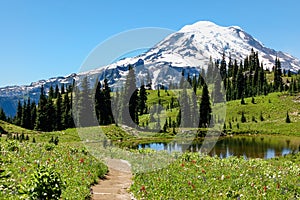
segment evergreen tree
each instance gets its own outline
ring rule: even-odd
[[[199,127],[208,127],[210,122],[212,109],[211,108],[209,93],[208,88],[206,84],[204,84],[202,92],[201,102],[200,105],[200,116]]]
[[[64,129],[69,128],[70,128],[74,127],[74,123],[71,110],[71,102],[69,97],[69,93],[67,93],[64,95],[63,102],[63,106],[62,121],[62,125]],[[72,93],[71,91],[70,93]]]
[[[198,85],[197,81],[197,77],[195,75],[193,76],[192,85],[193,91],[196,96],[197,93],[197,85]]]
[[[138,101],[139,103],[138,94],[138,89],[135,89],[130,99],[129,104],[129,113],[131,118],[137,126],[139,124],[138,111]]]
[[[31,114],[30,125],[30,129],[33,130],[35,126],[37,115],[37,110],[36,103],[33,101],[31,104],[31,110],[30,108]]]
[[[242,111],[241,122],[244,123],[247,121],[245,116],[244,111]]]
[[[251,103],[254,104],[255,104],[255,100],[253,96],[252,95]]]
[[[53,99],[49,98],[48,97],[45,109],[46,117],[46,121],[45,126],[42,127],[43,131],[51,132],[52,131],[55,129],[55,125],[56,115]]]
[[[31,127],[31,102],[29,97],[26,104],[26,102],[25,100],[23,104],[21,126],[27,129],[30,129]]]
[[[97,123],[93,116],[94,116],[93,111],[94,113],[94,109],[92,106],[94,105],[92,101],[90,89],[90,85],[87,77],[82,78],[81,87],[80,89],[79,87],[76,93],[76,112],[77,110],[76,117],[76,121],[78,125],[82,127],[95,126]]]
[[[62,97],[60,93],[57,94],[57,95],[55,107],[56,116],[55,117],[55,129],[58,130],[63,130],[63,126],[62,113]]]
[[[287,111],[286,118],[286,123],[291,123],[291,121],[288,113]]]
[[[143,84],[140,88],[139,95],[139,109],[140,115],[146,114],[145,113],[146,109],[147,93],[144,85]]]
[[[226,65],[225,57],[225,53],[223,52],[222,60],[220,66],[220,74],[223,82],[225,80],[227,76]]]
[[[288,77],[291,77],[291,70],[289,68],[288,73]]]
[[[42,85],[41,90],[41,92],[39,101],[37,110],[37,114],[35,126],[35,129],[41,131],[45,130],[45,127],[49,126],[47,124],[47,113],[46,109],[47,103],[47,99],[44,92],[44,88]]]
[[[53,99],[54,97],[54,90],[52,86],[52,84],[49,89],[48,95],[48,99],[49,98]]]
[[[27,115],[26,108],[27,110],[27,104],[25,100],[24,99],[22,110],[21,125],[21,127],[25,128],[26,127]]]
[[[119,90],[117,89],[113,98],[112,99],[112,108],[113,108],[112,110],[114,118],[114,121],[117,126],[119,122],[122,122],[122,117],[121,113],[122,107],[122,101],[120,99],[120,95],[121,97]]]
[[[181,97],[180,100],[181,106],[180,104],[181,112],[181,122],[182,127],[191,127],[192,124],[190,123],[192,122],[191,117],[191,113],[190,106],[189,97],[187,93],[187,90],[184,88],[182,91]]]
[[[205,80],[204,80],[206,76],[205,70],[203,68],[201,69],[201,73],[200,73],[198,78],[197,85],[198,87],[202,87],[205,82]]]
[[[240,66],[238,71],[237,78],[237,86],[236,84],[237,92],[237,99],[240,99],[242,96],[244,92],[245,83],[244,79],[243,70],[242,66]]]
[[[177,126],[178,128],[181,124],[182,116],[181,118],[182,115],[181,108],[180,108],[178,113],[176,117],[176,123],[175,123]]]
[[[191,87],[192,85],[192,80],[189,73],[188,72],[187,78],[187,82],[188,82]]]
[[[245,102],[243,94],[241,100],[241,105],[245,105]]]
[[[185,73],[184,68],[181,73],[181,75],[182,75],[180,80],[179,87],[181,89],[183,89],[185,85],[184,82],[185,84]]]
[[[214,85],[213,98],[213,102],[215,103],[219,103],[224,101],[224,99],[222,91],[222,81],[221,79],[222,77],[218,75],[216,75],[214,79]],[[225,66],[226,68],[226,63]],[[224,79],[225,81],[225,78]]]
[[[228,77],[232,77],[233,75],[234,66],[233,65],[231,55],[229,56],[228,69]]]
[[[23,110],[22,105],[20,99],[18,102],[17,108],[17,112],[15,117],[15,121],[14,119],[16,125],[21,126],[22,116],[22,112]]]
[[[264,118],[262,112],[260,112],[260,121],[264,121]]]
[[[0,120],[4,121],[8,120],[7,119],[6,115],[3,109],[1,107],[0,109]],[[0,134],[1,136],[1,132]]]
[[[209,84],[213,82],[214,76],[214,69],[215,67],[213,63],[212,57],[210,57],[207,69],[206,76],[205,75],[206,79],[206,83]],[[205,83],[203,82],[202,84],[204,85]]]
[[[112,104],[111,99],[111,94],[110,96],[111,90],[108,83],[108,79],[104,79],[104,87],[103,91],[104,95],[103,93],[104,99],[104,113],[106,116],[105,121],[104,119],[104,123],[105,125],[114,123],[112,111],[111,104]]]
[[[163,132],[166,133],[167,132],[168,124],[167,120],[166,118],[163,128]]]
[[[102,90],[100,81],[98,81],[97,83],[96,81],[95,96],[95,110],[97,119],[99,123],[99,124],[103,124],[104,122],[103,123],[105,116],[103,112],[104,100],[104,96]]]
[[[65,94],[65,85],[63,83],[61,86],[61,95]]]
[[[281,76],[282,76],[282,72],[280,60],[277,57],[275,60],[274,75],[274,90],[277,91],[282,91],[282,88],[283,84]]]
[[[57,98],[59,93],[59,88],[57,84],[55,88],[54,98]]]
[[[191,97],[191,101],[190,105],[191,103],[190,107],[191,111],[190,109],[191,115],[191,126],[193,127],[197,127],[199,123],[199,111],[198,113],[199,109],[197,103],[197,98],[196,94],[193,94],[192,92]],[[171,127],[171,124],[170,125]]]
[[[138,91],[136,87],[136,83],[135,72],[132,66],[130,65],[129,67],[129,71],[127,76],[124,90],[122,102],[122,117],[123,123],[129,126],[136,126],[130,122],[133,121],[137,126],[138,124]],[[129,118],[130,116],[131,120]],[[128,115],[129,113],[129,117]]]

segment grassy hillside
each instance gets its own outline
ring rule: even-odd
[[[257,133],[266,134],[279,134],[300,136],[300,131],[298,128],[300,124],[300,94],[293,96],[291,96],[286,93],[281,93],[271,93],[266,96],[260,96],[254,97],[254,103],[252,103],[252,98],[245,98],[245,105],[241,105],[241,100],[229,101],[226,105],[226,125],[227,133],[242,134],[253,134]],[[160,97],[158,97],[156,90],[149,91],[147,104],[150,108],[158,102],[160,101],[164,109],[160,115],[161,119],[161,128],[166,120],[164,119],[171,117],[172,120],[176,121],[176,117],[178,113],[179,109],[177,102],[175,104],[176,107],[172,109],[168,109],[172,96],[177,100],[177,94],[181,91],[177,90],[165,92],[164,90],[160,90]],[[146,114],[140,117],[140,125],[144,125],[150,118],[150,114]],[[241,120],[242,111],[244,112],[247,122],[242,124]],[[285,123],[287,111],[291,120],[291,123]],[[200,102],[201,91],[197,91],[197,101]],[[149,127],[154,126],[154,122],[149,122]],[[263,121],[260,120],[262,115]]]
[[[29,134],[37,134],[41,132],[31,130],[25,129],[21,127],[8,123],[1,120],[0,121],[0,126],[8,133],[14,134],[15,133],[22,134],[20,133]]]
[[[246,105],[242,105],[240,100],[232,101],[228,102],[227,105],[226,128],[229,129],[229,123],[231,123],[233,133],[261,133],[274,134],[295,135],[300,136],[300,132],[299,128],[300,124],[300,96],[290,96],[285,93],[272,93],[266,96],[261,96],[255,97],[255,104],[252,103],[252,98],[245,98]],[[244,111],[247,122],[242,124],[241,120],[241,115]],[[291,123],[286,123],[286,117],[288,111]],[[263,117],[263,121],[261,121],[260,117],[261,113]]]

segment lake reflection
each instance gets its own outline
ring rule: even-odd
[[[298,152],[300,147],[300,137],[276,136],[235,136],[233,137],[226,137],[220,138],[212,150],[208,154],[212,156],[216,155],[222,158],[225,158],[231,156],[242,156],[245,158],[266,158],[266,159],[285,155],[294,152]],[[190,151],[193,152],[200,152],[202,142],[198,142],[194,141],[192,143],[187,141],[172,141],[167,143],[165,142],[158,142],[146,144],[139,144],[137,148],[139,149],[144,148],[149,148],[160,151],[161,150],[165,150],[169,152],[179,151],[180,152]]]

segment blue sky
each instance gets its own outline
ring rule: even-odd
[[[145,27],[160,27],[178,30],[183,26],[201,20],[209,20],[223,26],[238,25],[269,47],[287,52],[300,58],[300,4],[297,0],[275,1],[264,0],[260,1],[253,0],[249,1],[203,1],[199,0],[191,1],[187,0],[183,1],[154,0],[148,1],[123,0],[97,1],[58,0],[54,1],[14,0],[0,0],[0,7],[0,86],[28,84],[34,81],[78,72],[82,63],[88,55],[97,45],[113,35],[131,29]]]

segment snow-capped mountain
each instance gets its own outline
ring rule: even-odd
[[[10,115],[14,115],[18,99],[29,97],[33,100],[38,101],[40,88],[43,84],[46,91],[49,89],[50,85],[72,84],[73,80],[77,80],[85,76],[93,77],[89,79],[98,78],[102,80],[106,77],[113,88],[119,87],[120,83],[124,82],[127,74],[129,64],[132,64],[135,68],[136,75],[138,79],[138,85],[142,80],[146,81],[150,79],[153,86],[160,84],[167,85],[171,82],[177,82],[182,78],[178,75],[184,67],[186,74],[198,74],[200,67],[206,68],[210,57],[214,59],[221,59],[224,51],[228,61],[229,54],[232,59],[242,60],[250,54],[251,49],[258,53],[260,61],[265,68],[272,69],[276,55],[280,60],[283,69],[289,69],[296,73],[300,68],[300,60],[286,53],[265,47],[261,42],[256,39],[239,27],[235,26],[225,27],[220,26],[208,21],[200,21],[191,25],[186,25],[180,30],[168,36],[145,53],[135,57],[125,58],[107,66],[100,66],[97,69],[64,77],[59,77],[35,82],[28,86],[13,86],[0,88],[0,106]]]

